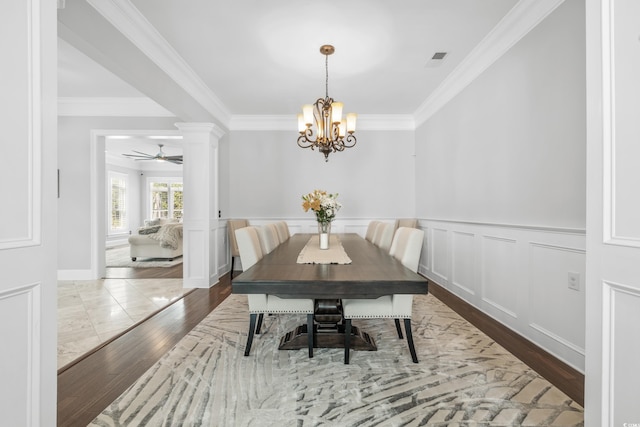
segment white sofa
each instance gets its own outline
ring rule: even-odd
[[[148,234],[141,234],[131,235],[128,240],[130,247],[130,256],[133,262],[140,258],[165,258],[170,260],[183,255],[183,248],[181,224],[180,224],[180,236],[177,240],[177,247],[173,248],[162,244],[162,241],[155,238]],[[162,226],[166,224],[178,224],[177,220],[160,219],[157,225]],[[154,221],[145,221],[145,225],[151,226],[156,225]]]

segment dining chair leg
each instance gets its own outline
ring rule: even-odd
[[[251,312],[250,317],[250,322],[248,336],[244,356],[248,356],[250,351],[254,334],[256,323],[257,314]]]
[[[258,316],[257,324],[256,329],[256,334],[260,334],[261,332],[261,327],[263,322],[263,318],[264,314],[262,313],[261,312]]]
[[[312,314],[307,314],[307,328],[308,344],[309,358],[313,358],[314,336],[314,315]]]
[[[344,364],[349,364],[350,348],[350,342],[352,325],[351,324],[351,319],[345,319],[345,323],[344,344],[345,353],[344,360]]]
[[[403,335],[400,323],[400,320],[396,318],[395,320],[394,318],[396,328],[398,335],[399,339],[403,339]]]
[[[234,258],[236,257],[231,256],[231,263],[230,280],[234,279],[233,278],[234,264]]]
[[[411,326],[411,319],[404,319],[405,330],[409,347],[413,362],[418,363],[416,352],[412,335]]]

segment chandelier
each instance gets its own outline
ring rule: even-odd
[[[343,149],[352,147],[357,143],[354,135],[357,115],[353,113],[346,114],[346,118],[342,118],[343,103],[334,101],[328,94],[328,56],[334,53],[335,49],[330,45],[322,45],[319,52],[325,56],[325,68],[326,72],[325,87],[325,98],[320,98],[313,104],[303,105],[303,113],[298,115],[298,128],[300,135],[296,143],[302,148],[309,148],[313,150],[317,147],[320,152],[324,154],[326,162],[331,152],[345,151]]]

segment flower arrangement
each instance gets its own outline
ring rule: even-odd
[[[337,200],[338,194],[330,194],[323,190],[313,190],[315,191],[302,196],[303,201],[302,206],[305,212],[309,211],[310,208],[315,214],[318,222],[330,222],[334,219],[337,212],[342,206]]]

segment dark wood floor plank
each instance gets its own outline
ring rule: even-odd
[[[114,340],[107,345],[59,373],[58,378],[58,426],[85,426],[158,360],[230,294],[231,288],[228,275],[222,278],[219,284],[209,289],[197,289]]]

